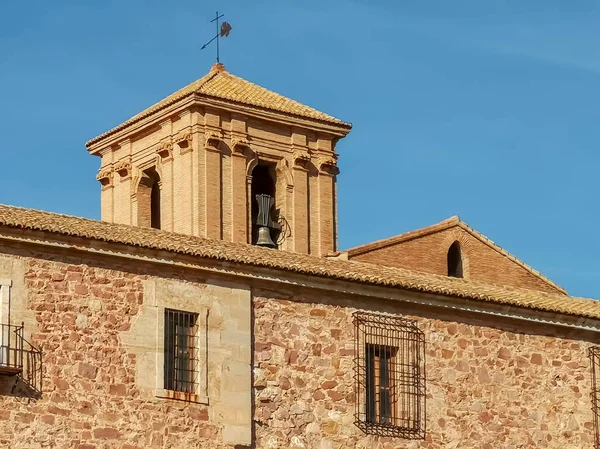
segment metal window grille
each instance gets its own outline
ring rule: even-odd
[[[4,324],[0,324],[0,375],[15,375],[19,377],[28,388],[28,392],[34,397],[38,397],[41,395],[42,375],[42,352],[24,338],[24,323],[19,326]]]
[[[166,309],[165,314],[164,357],[164,388],[168,390],[196,394],[198,389],[198,350],[199,346],[198,323],[198,314]]]
[[[599,427],[600,415],[600,405],[599,401],[600,395],[600,381],[599,377],[600,371],[600,347],[591,347],[589,350],[589,355],[591,363],[592,375],[591,398],[594,421],[594,440],[595,442],[594,449],[600,449],[600,431]]]
[[[364,433],[413,439],[425,438],[425,346],[424,335],[418,328],[415,321],[389,315],[357,312],[353,314],[355,329],[355,362],[356,398],[355,423]]]

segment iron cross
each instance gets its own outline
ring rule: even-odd
[[[216,22],[216,29],[217,33],[215,37],[214,37],[209,41],[203,45],[201,49],[205,48],[216,39],[217,43],[216,42],[217,56],[217,62],[220,62],[219,45],[219,37],[227,37],[232,28],[230,24],[225,21],[219,27],[219,19],[225,15],[223,14],[219,15],[218,10],[214,19],[209,22]]]

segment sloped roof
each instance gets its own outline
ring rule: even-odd
[[[408,270],[352,261],[317,257],[263,248],[245,244],[213,240],[145,228],[109,223],[40,211],[0,205],[0,226],[25,230],[41,231],[59,235],[79,237],[96,241],[121,244],[228,262],[289,272],[378,286],[395,287],[406,290],[513,306],[536,310],[596,319],[600,319],[600,302],[595,300],[500,286],[444,276],[421,273]]]
[[[484,235],[469,226],[457,216],[453,216],[439,223],[384,239],[357,246],[345,251],[351,257],[375,250],[381,249],[448,229],[454,227],[459,227],[480,241],[518,265],[534,276],[553,287],[559,291],[567,295],[567,291],[539,272],[501,247]]]
[[[115,133],[152,114],[193,94],[203,96],[227,100],[239,104],[247,105],[328,123],[350,129],[351,125],[336,118],[283,96],[229,73],[221,63],[216,63],[206,75],[174,93],[114,128],[93,139],[86,143],[87,147],[107,136]]]

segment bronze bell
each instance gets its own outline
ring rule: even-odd
[[[261,225],[258,229],[258,234],[256,244],[257,246],[261,246],[273,248],[276,248],[277,246],[273,241],[270,234],[270,228]]]

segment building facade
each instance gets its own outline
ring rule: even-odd
[[[240,79],[216,64],[206,76],[87,144],[89,152],[100,157],[102,222],[0,205],[0,286],[2,337],[0,348],[0,446],[14,448],[138,449],[147,448],[510,448],[594,448],[599,444],[595,370],[600,329],[600,306],[594,300],[575,297],[456,218],[431,227],[345,251],[337,249],[336,178],[338,174],[336,144],[350,131],[350,125]]]

